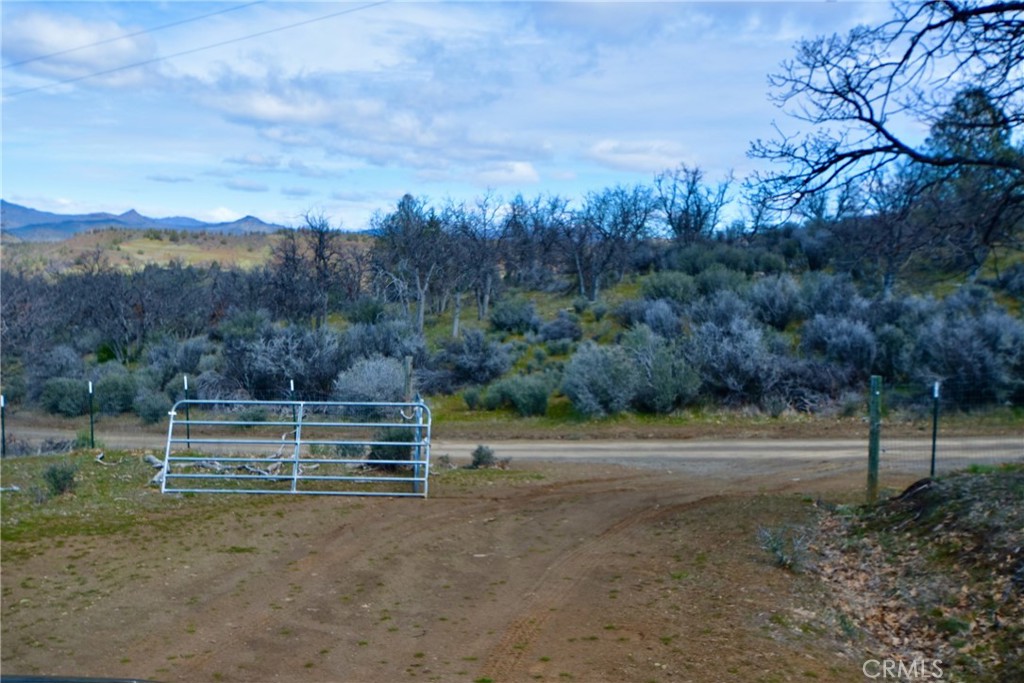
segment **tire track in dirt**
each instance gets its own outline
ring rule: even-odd
[[[690,509],[713,503],[728,497],[726,494],[714,494],[670,505],[654,504],[629,513],[576,548],[563,554],[543,572],[525,598],[522,614],[511,623],[487,657],[479,672],[481,677],[498,681],[509,680],[522,660],[529,647],[543,629],[555,609],[562,605],[577,588],[587,573],[598,567],[610,544],[626,541],[642,533],[648,525]]]

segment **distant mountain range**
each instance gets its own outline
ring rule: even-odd
[[[233,222],[209,223],[186,217],[150,218],[132,210],[119,215],[106,213],[74,214],[58,214],[40,211],[0,199],[0,228],[5,236],[11,236],[26,241],[60,241],[82,232],[108,228],[201,231],[224,234],[271,233],[287,227],[268,223],[249,215]]]

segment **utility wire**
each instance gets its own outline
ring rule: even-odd
[[[225,13],[242,9],[265,2],[265,0],[258,0],[245,4],[231,7],[206,14],[121,35],[88,44],[34,57],[3,65],[3,69],[21,66],[29,63],[53,58],[82,50],[107,44],[121,40],[146,34],[190,23]]]
[[[340,16],[357,12],[389,3],[393,0],[380,0],[380,1],[347,9],[310,19],[207,45],[149,59],[113,68],[17,91],[6,94],[6,97],[15,97],[59,86],[73,83],[130,69],[148,65],[228,45],[290,29],[312,24]]]

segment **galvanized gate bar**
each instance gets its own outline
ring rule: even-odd
[[[421,402],[336,402],[189,400],[177,402],[171,410],[162,472],[160,478],[163,493],[299,493],[319,495],[427,496],[430,459],[431,417],[429,407]],[[278,438],[270,438],[265,431],[282,428],[286,431]],[[399,450],[384,458],[375,447]],[[265,432],[255,435],[239,435],[246,430]],[[274,413],[274,419],[265,419],[264,411]]]

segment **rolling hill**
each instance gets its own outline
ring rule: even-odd
[[[73,214],[59,214],[41,211],[9,202],[0,199],[0,227],[5,238],[13,237],[20,241],[60,241],[84,232],[113,228],[140,230],[150,229],[165,230],[176,230],[235,235],[256,233],[269,234],[286,227],[268,223],[250,215],[232,222],[208,223],[186,217],[151,218],[132,210],[118,215],[107,213]]]

